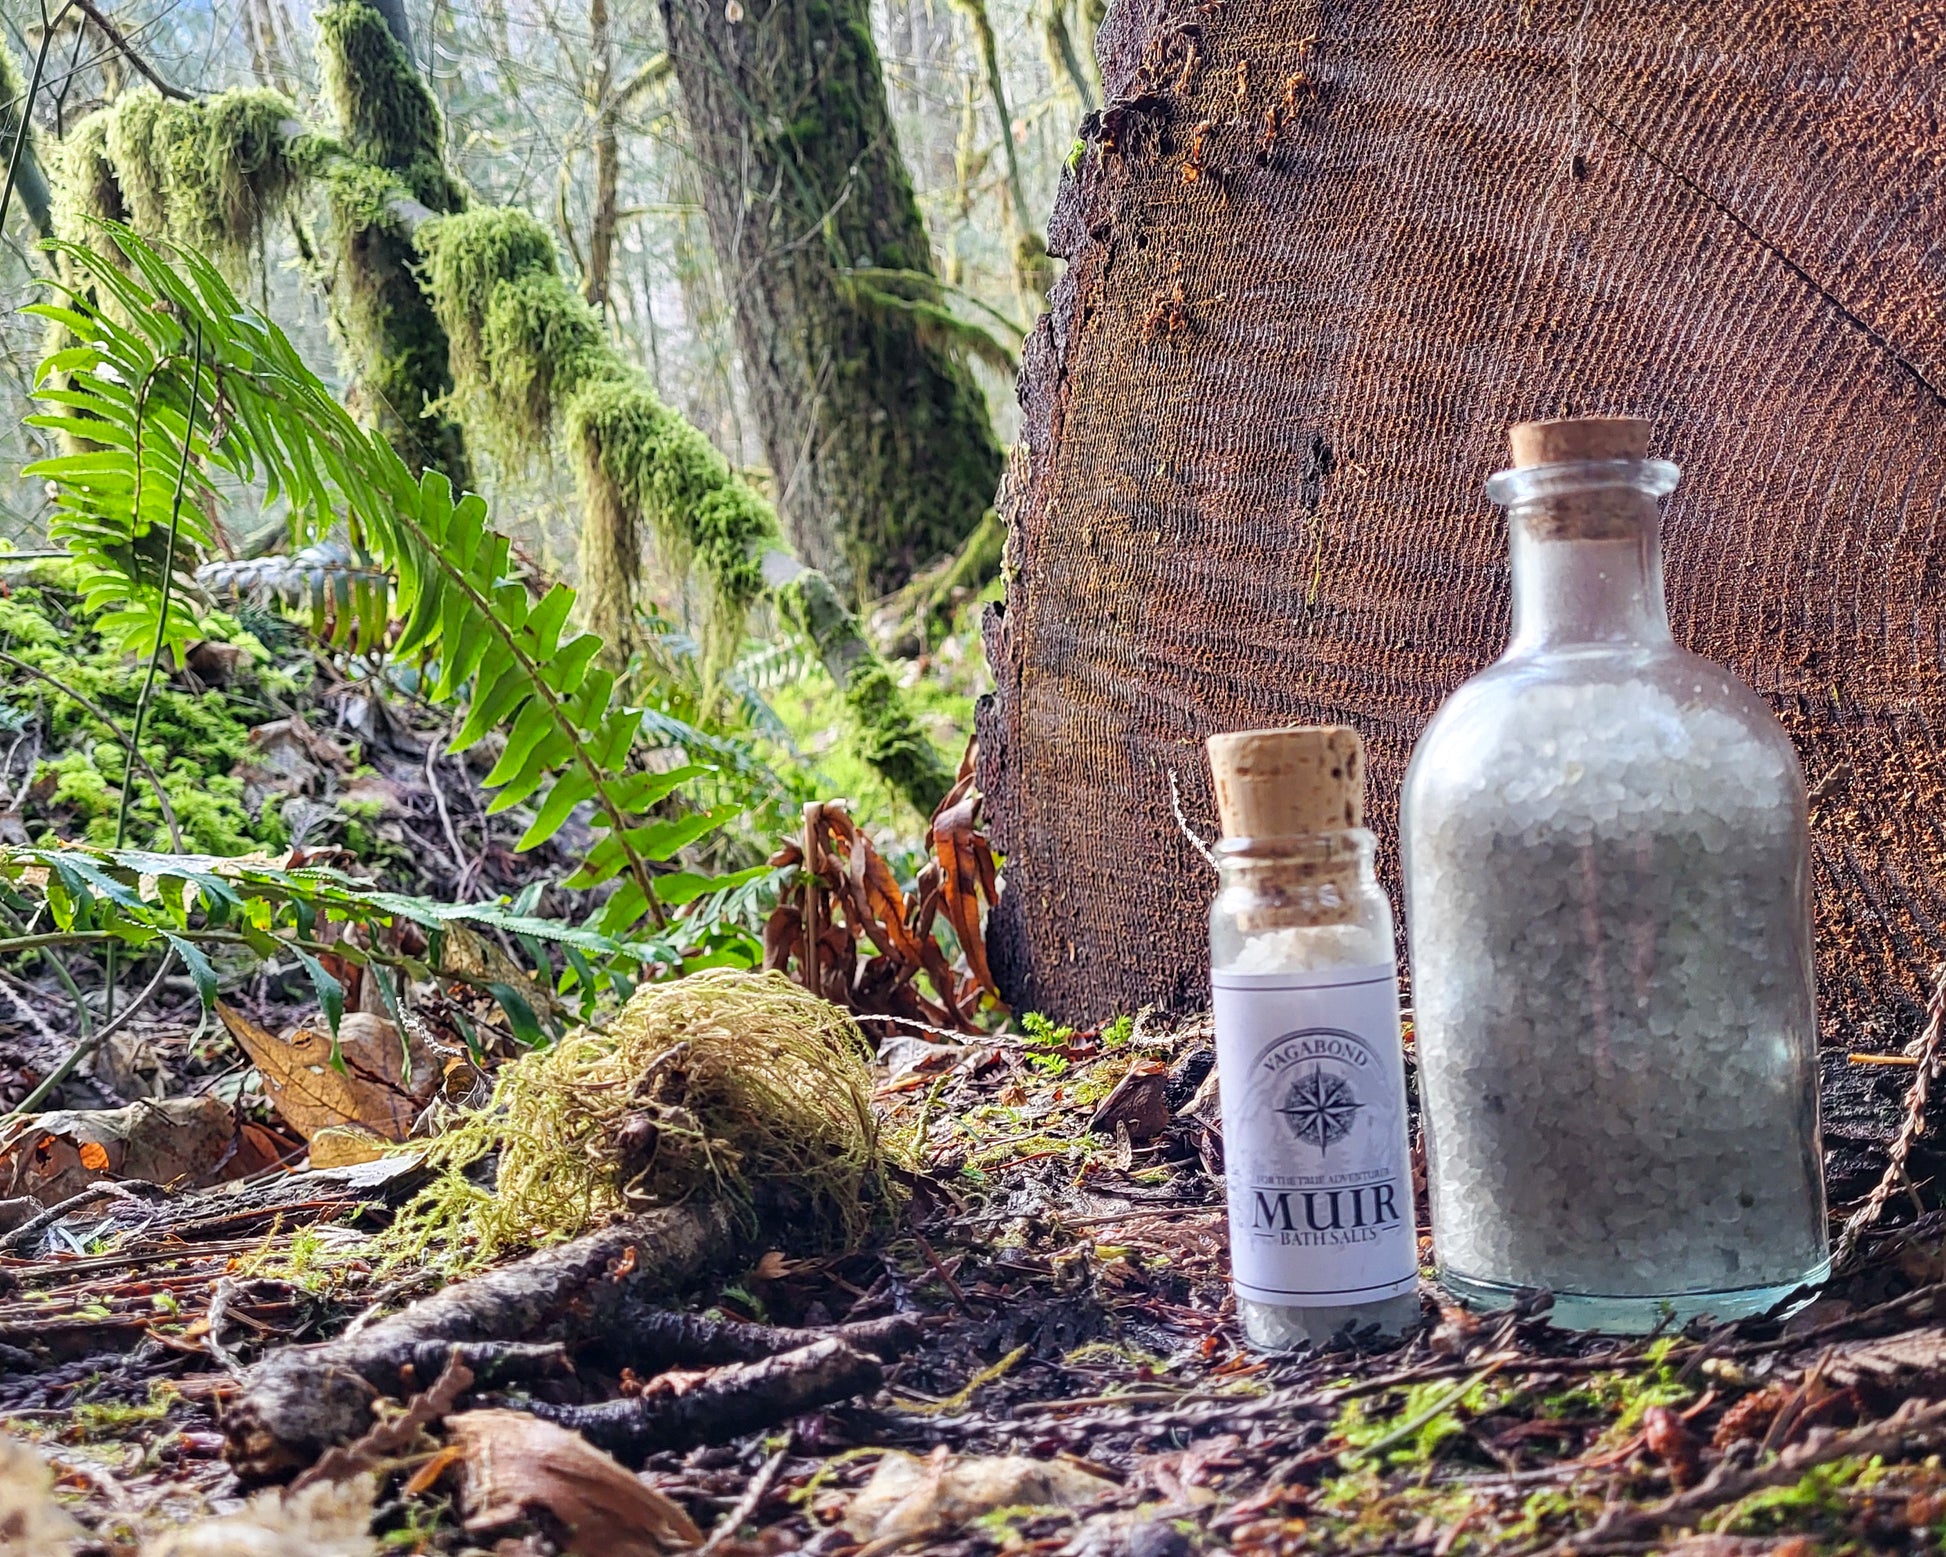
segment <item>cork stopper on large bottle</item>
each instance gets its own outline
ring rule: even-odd
[[[1655,498],[1636,486],[1610,477],[1548,493],[1523,510],[1522,517],[1529,533],[1542,540],[1613,540],[1637,538],[1656,521]],[[1646,460],[1652,424],[1643,419],[1618,415],[1564,418],[1515,424],[1508,430],[1514,469],[1572,464]]]
[[[1574,462],[1646,459],[1651,429],[1649,421],[1633,417],[1592,416],[1563,418],[1514,424],[1508,431],[1514,467],[1521,468]]]
[[[1364,750],[1358,731],[1341,725],[1238,732],[1213,736],[1207,743],[1222,831],[1227,838],[1293,837],[1363,826]]]

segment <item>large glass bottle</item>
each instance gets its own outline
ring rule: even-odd
[[[1556,1324],[1636,1332],[1702,1313],[1724,1318],[1762,1311],[1829,1272],[1820,1152],[1806,793],[1795,750],[1765,704],[1724,668],[1680,649],[1670,636],[1661,575],[1658,504],[1680,477],[1675,465],[1647,459],[1648,424],[1631,419],[1579,419],[1514,427],[1515,467],[1491,478],[1488,494],[1510,510],[1514,633],[1504,656],[1448,699],[1420,741],[1405,779],[1402,838],[1415,1026],[1436,1257],[1443,1282],[1464,1300],[1493,1306],[1523,1287],[1552,1291]]]
[[[1292,1350],[1349,1330],[1396,1334],[1419,1318],[1417,1243],[1392,913],[1374,872],[1374,837],[1362,824],[1364,753],[1357,731],[1344,727],[1304,727],[1213,736],[1208,747],[1225,839],[1218,845],[1219,889],[1211,911],[1212,982],[1234,1290],[1246,1340],[1262,1350]]]

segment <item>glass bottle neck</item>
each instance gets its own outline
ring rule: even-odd
[[[1658,499],[1673,489],[1681,472],[1662,461],[1617,460],[1520,468],[1497,473],[1488,483],[1488,495],[1509,508],[1513,597],[1513,633],[1507,657],[1576,649],[1658,648],[1671,642],[1662,575]]]
[[[1656,647],[1671,642],[1654,508],[1650,509],[1645,527],[1633,536],[1595,539],[1544,538],[1516,514],[1512,526],[1513,635],[1507,652],[1510,656],[1577,647]]]
[[[1360,828],[1314,834],[1299,838],[1221,839],[1216,849],[1221,891],[1248,895],[1270,912],[1256,915],[1266,923],[1323,924],[1355,919],[1363,909],[1357,899],[1364,890],[1377,886],[1374,865],[1376,838],[1369,830]]]

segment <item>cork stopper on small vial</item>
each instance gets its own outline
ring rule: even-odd
[[[1295,837],[1362,827],[1365,766],[1363,742],[1357,730],[1343,726],[1308,726],[1229,733],[1210,737],[1207,743],[1222,831],[1226,838]]]

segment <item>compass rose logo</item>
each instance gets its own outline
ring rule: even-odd
[[[1278,1113],[1283,1115],[1297,1139],[1323,1150],[1346,1137],[1352,1130],[1357,1114],[1363,1107],[1347,1080],[1315,1066],[1293,1083]]]

